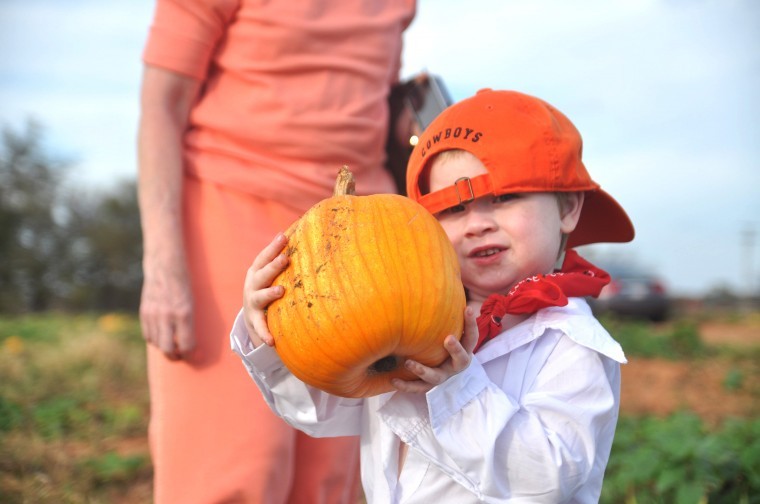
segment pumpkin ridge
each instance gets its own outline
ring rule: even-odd
[[[427,228],[415,234],[415,246],[425,251],[419,256],[430,258],[428,267],[442,274],[433,275],[433,284],[429,286],[432,295],[438,297],[438,302],[424,308],[432,311],[437,304],[436,316],[430,316],[425,321],[427,326],[426,330],[438,335],[440,343],[440,354],[434,358],[442,361],[448,355],[443,347],[443,341],[450,332],[452,321],[456,326],[457,318],[461,324],[463,314],[458,312],[454,296],[458,291],[447,286],[448,278],[459,278],[457,268],[451,270],[451,263],[458,264],[455,254],[451,254],[452,250],[441,245],[442,241],[424,240],[420,237],[438,234],[437,235],[448,241],[448,238],[438,222],[433,220],[421,223]],[[463,298],[463,291],[457,295]]]
[[[351,317],[351,321],[356,320],[373,320],[377,315],[377,310],[370,303],[364,302],[366,286],[355,283],[355,278],[365,278],[367,269],[365,257],[358,245],[364,242],[361,226],[357,225],[359,220],[367,216],[362,216],[361,199],[352,198],[341,203],[351,207],[351,211],[345,212],[347,223],[341,231],[357,244],[352,247],[350,242],[337,246],[332,246],[332,261],[335,265],[335,269],[342,273],[331,278],[339,283],[336,290],[343,293],[344,302],[349,303],[351,313],[357,314],[357,318]],[[346,357],[346,362],[366,362],[366,349],[361,347],[368,342],[350,339],[342,341],[342,350],[351,355]],[[359,325],[351,324],[351,334],[356,335],[362,334],[364,328]],[[355,247],[358,251],[357,255],[350,254]],[[337,286],[329,286],[333,289]]]
[[[437,274],[431,279],[431,283],[428,287],[431,293],[431,296],[441,297],[441,294],[444,290],[445,279],[443,275]],[[424,256],[432,258],[436,257],[433,248],[435,244],[420,239],[416,245],[424,249]],[[442,348],[442,340],[446,335],[440,334],[441,329],[440,324],[436,324],[436,320],[431,317],[427,324],[428,325],[427,330],[436,333],[439,338],[441,338],[441,350]],[[436,271],[440,271],[442,265],[437,260],[432,266]],[[432,225],[430,226],[425,226],[430,228],[427,232],[434,231]],[[440,308],[439,312],[446,308],[445,304]],[[417,236],[423,236],[422,232]]]
[[[428,270],[432,271],[431,256],[423,250],[426,248],[419,243],[420,231],[420,223],[415,222],[418,215],[417,209],[410,205],[404,205],[404,214],[399,216],[399,226],[403,226],[409,241],[400,251],[406,274],[402,275],[408,293],[419,291],[409,284],[418,280],[418,277],[409,272],[422,272]],[[405,350],[409,353],[417,353],[424,344],[424,340],[427,336],[425,329],[427,322],[427,305],[432,294],[427,290],[427,286],[422,286],[426,290],[413,298],[410,293],[404,302],[407,307],[407,312],[403,327],[405,328],[404,341],[408,343]]]
[[[294,314],[299,323],[299,333],[309,335],[309,339],[317,344],[309,345],[309,351],[304,351],[303,345],[288,345],[292,348],[298,347],[299,351],[288,351],[289,366],[302,371],[296,375],[302,380],[325,384],[330,381],[324,374],[324,369],[338,366],[343,369],[348,369],[347,364],[338,360],[328,341],[335,332],[335,320],[329,315],[334,311],[328,302],[335,297],[322,293],[317,278],[312,275],[307,275],[306,284],[302,286],[303,296],[298,302],[300,309],[296,310]],[[305,233],[299,246],[300,251],[296,259],[298,268],[302,271],[308,272],[316,270],[314,259],[320,256],[315,252],[323,248],[323,236]],[[328,314],[320,318],[312,313]],[[300,339],[291,343],[304,343]]]
[[[304,343],[302,339],[294,337],[298,333],[308,333],[312,339],[319,340],[321,336],[319,325],[314,323],[308,311],[302,308],[309,303],[310,278],[303,278],[302,273],[310,270],[311,259],[313,255],[312,245],[309,233],[299,233],[298,241],[290,247],[292,251],[290,258],[292,263],[285,271],[286,275],[282,282],[286,284],[289,278],[292,285],[290,299],[295,308],[289,316],[296,326],[289,334],[283,333],[281,339],[281,350],[286,350],[280,354],[287,355],[288,366],[295,369],[313,369],[313,354],[304,350]]]
[[[387,242],[395,247],[393,257],[397,258],[393,263],[394,270],[393,283],[397,285],[404,285],[409,275],[407,268],[413,267],[413,271],[417,271],[417,265],[411,265],[409,259],[404,253],[408,243],[406,239],[399,239],[398,232],[395,226],[385,225],[383,229]],[[415,320],[414,313],[410,312],[407,307],[411,301],[412,295],[410,289],[397,289],[395,298],[394,311],[400,315],[397,320],[394,329],[397,333],[396,337],[399,341],[403,339],[411,321]],[[408,205],[399,205],[393,201],[403,197],[396,195],[392,195],[389,199],[385,200],[386,213],[394,214],[394,207],[399,212],[407,213]],[[402,220],[407,220],[402,215]],[[402,231],[408,231],[405,227]]]
[[[318,275],[319,272],[329,270],[332,257],[337,251],[331,241],[334,237],[327,234],[310,234],[310,245],[309,249],[310,265],[308,272],[313,274],[309,274],[312,291],[313,304],[318,305],[313,311],[317,314],[323,314],[317,321],[319,337],[325,340],[325,344],[335,334],[336,314],[334,305],[339,299],[335,290],[325,279],[330,277],[323,275]],[[322,216],[318,214],[324,212],[332,217],[337,207],[333,200],[333,204],[325,205],[317,215],[315,215],[315,220],[321,220]],[[322,260],[321,250],[327,251],[327,258]],[[335,223],[331,221],[331,226],[335,227]]]
[[[417,229],[412,234],[413,246],[418,252],[412,256],[417,261],[416,268],[421,269],[425,269],[436,272],[432,276],[435,280],[440,276],[439,271],[439,265],[436,261],[431,249],[432,244],[422,238],[430,235],[430,226],[422,219],[418,219],[421,221],[415,224],[421,229]],[[429,283],[424,286],[425,290],[425,296],[421,296],[417,301],[417,308],[416,313],[421,314],[416,317],[417,325],[415,334],[417,338],[426,338],[428,333],[435,333],[436,327],[432,325],[436,317],[431,311],[431,308],[437,304],[434,299],[439,296],[439,289]],[[419,210],[410,221],[411,224],[419,217]],[[442,343],[436,350],[439,352],[443,351]],[[440,335],[436,334],[435,336],[440,339]]]
[[[385,329],[388,333],[384,339],[395,352],[377,352],[377,356],[386,354],[367,365],[367,374],[371,376],[402,370],[406,354],[400,344],[404,336],[402,328],[406,327],[406,320],[408,313],[404,308],[405,302],[409,296],[409,289],[405,289],[402,280],[406,280],[410,275],[404,275],[397,258],[401,257],[401,241],[393,231],[397,230],[399,213],[405,211],[404,207],[392,204],[394,199],[401,196],[388,194],[373,196],[373,203],[377,206],[382,206],[382,212],[374,212],[372,227],[379,247],[393,251],[393,253],[380,255],[379,259],[384,281],[381,289],[385,295],[386,314],[392,314],[385,325]]]
[[[395,292],[391,285],[394,279],[390,277],[386,262],[387,254],[378,256],[374,251],[386,249],[388,244],[377,231],[378,227],[384,225],[381,212],[374,208],[378,199],[382,199],[386,195],[374,195],[365,198],[366,208],[361,208],[357,214],[363,214],[369,217],[369,225],[357,226],[358,217],[353,223],[359,236],[356,246],[360,272],[364,272],[363,276],[370,285],[364,288],[371,288],[374,296],[367,296],[366,291],[362,294],[362,298],[368,297],[375,298],[376,302],[371,306],[369,315],[381,321],[373,325],[379,329],[377,333],[383,332],[387,333],[392,332],[393,306],[388,307],[388,299],[393,300]],[[373,353],[382,357],[387,355],[385,348],[396,348],[400,334],[385,334],[386,338],[373,338],[369,343],[373,344]],[[378,258],[378,262],[372,262],[367,259]],[[368,303],[361,303],[366,307]]]
[[[394,311],[400,314],[399,321],[395,324],[400,327],[394,328],[396,340],[395,346],[409,334],[406,330],[404,335],[401,328],[409,329],[408,322],[413,319],[418,320],[414,313],[404,308],[412,301],[411,296],[412,289],[409,284],[412,277],[407,270],[419,271],[419,264],[411,264],[410,256],[415,254],[405,254],[405,247],[409,245],[398,239],[397,235],[400,224],[407,220],[406,216],[408,205],[399,205],[395,200],[404,197],[396,195],[388,195],[388,197],[382,200],[384,207],[383,215],[391,215],[394,219],[393,223],[388,219],[382,219],[382,226],[383,240],[388,247],[392,246],[395,253],[384,255],[383,258],[398,258],[394,261],[389,261],[391,266],[385,265],[385,269],[393,269],[392,279],[395,284],[394,295]],[[417,332],[417,328],[412,328],[412,334]],[[397,214],[403,211],[403,215]]]

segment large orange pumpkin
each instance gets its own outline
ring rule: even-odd
[[[402,365],[407,357],[433,367],[449,357],[442,344],[448,334],[462,337],[465,296],[456,255],[444,231],[433,216],[413,200],[394,194],[353,196],[353,178],[345,166],[339,175],[335,195],[315,205],[287,230],[290,265],[273,282],[285,288],[285,295],[268,306],[267,314],[268,325],[275,341],[275,348],[287,368],[302,381],[333,394],[345,397],[366,397],[392,390],[391,378],[417,379]]]

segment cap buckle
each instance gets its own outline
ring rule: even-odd
[[[469,203],[474,201],[475,197],[472,185],[471,179],[468,177],[462,177],[455,180],[454,187],[456,191],[458,200],[459,200],[459,205]],[[469,197],[463,201],[461,193],[460,192],[459,183],[465,180],[467,184],[467,188],[469,191]]]

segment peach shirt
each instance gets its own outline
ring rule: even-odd
[[[390,84],[396,82],[400,68],[401,34],[415,15],[415,0],[332,2],[308,0],[264,1],[242,0],[180,0],[158,2],[143,58],[146,64],[167,69],[204,81],[203,93],[190,116],[190,128],[186,136],[186,169],[189,175],[281,202],[303,210],[331,193],[338,168],[345,163],[356,174],[358,192],[391,192],[395,189],[391,178],[383,168],[388,119],[386,102]]]

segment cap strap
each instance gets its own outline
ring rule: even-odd
[[[484,174],[473,178],[465,177],[457,179],[453,185],[437,191],[428,194],[421,197],[418,202],[430,212],[434,214],[455,206],[468,203],[479,197],[489,194],[494,194],[491,178],[489,174]]]

